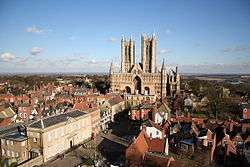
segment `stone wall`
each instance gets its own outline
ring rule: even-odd
[[[25,162],[18,165],[18,167],[31,167],[37,165],[38,166],[42,164],[43,162],[43,158],[41,155],[33,159],[31,159]]]

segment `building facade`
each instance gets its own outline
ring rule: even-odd
[[[161,69],[159,70],[157,69],[156,58],[156,38],[155,34],[150,37],[143,35],[141,37],[141,62],[137,64],[135,61],[135,41],[131,38],[128,40],[122,37],[121,42],[121,68],[119,72],[115,72],[112,63],[110,69],[111,87],[111,91],[116,93],[137,94],[150,96],[154,95],[158,95],[162,97],[169,96],[174,96],[180,92],[180,77],[177,66],[175,70],[167,70],[163,60]]]
[[[28,149],[27,136],[18,132],[12,132],[14,133],[7,134],[1,137],[1,157],[14,160],[13,162],[21,163],[22,162],[28,160],[29,156],[28,153]]]
[[[80,144],[85,140],[91,138],[92,130],[91,119],[91,115],[80,111],[72,111],[66,113],[45,118],[32,123],[28,128],[27,132],[29,139],[28,139],[30,144],[29,153],[32,159],[40,155],[43,155],[43,163],[53,158],[57,155],[62,153],[75,146]]]

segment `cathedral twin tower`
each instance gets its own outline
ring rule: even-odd
[[[156,71],[156,39],[155,35],[152,35],[152,37],[148,38],[144,35],[142,35],[141,38],[141,66],[143,71],[149,73],[155,73]],[[121,45],[121,60],[122,62],[121,67],[121,71],[124,72],[129,72],[132,68],[135,63],[135,43],[131,37],[129,40],[127,40],[123,37],[122,36]]]
[[[141,36],[141,62],[137,64],[135,61],[135,42],[131,37],[128,41],[122,36],[121,43],[121,69],[119,72],[115,72],[112,65],[110,69],[111,83],[111,91],[117,93],[124,93],[133,95],[158,96],[156,95],[167,96],[173,96],[178,93],[179,93],[180,89],[180,76],[177,69],[167,71],[163,60],[161,69],[157,71],[156,56],[156,36],[153,34],[152,36],[148,37],[144,35]]]

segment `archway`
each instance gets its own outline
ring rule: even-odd
[[[143,88],[145,89],[145,93],[143,94],[148,95],[150,94],[150,88],[148,87]]]
[[[125,89],[126,93],[131,94],[131,88],[128,86],[126,86]]]
[[[138,76],[137,75],[134,79],[135,93],[141,94],[141,78]]]

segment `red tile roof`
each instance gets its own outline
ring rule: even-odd
[[[10,125],[12,122],[11,118],[3,118],[5,119],[0,119],[0,127],[4,127]]]
[[[132,155],[138,158],[137,156],[142,157],[148,152],[156,152],[163,153],[165,148],[165,139],[151,139],[146,133],[144,129],[143,129],[135,140],[128,148],[126,151],[126,156],[130,156],[129,157]]]
[[[142,162],[144,158],[145,153],[147,152],[149,148],[147,144],[147,139],[145,138],[146,134],[144,130],[142,130],[139,135],[135,140],[126,150],[126,159],[131,160],[137,163],[138,161],[139,165],[141,161]]]
[[[84,111],[88,109],[89,109],[89,104],[84,102],[79,102],[81,103],[75,103],[73,107],[73,108],[77,110]]]
[[[159,167],[170,167],[172,162],[176,160],[173,159],[173,157],[160,156],[156,156],[152,154],[146,154],[145,157],[144,162],[146,165],[150,165],[151,167],[151,165]]]
[[[151,152],[157,152],[161,153],[164,152],[165,145],[165,141],[163,139],[159,139],[155,138],[156,139],[150,139],[148,140],[149,150]]]

